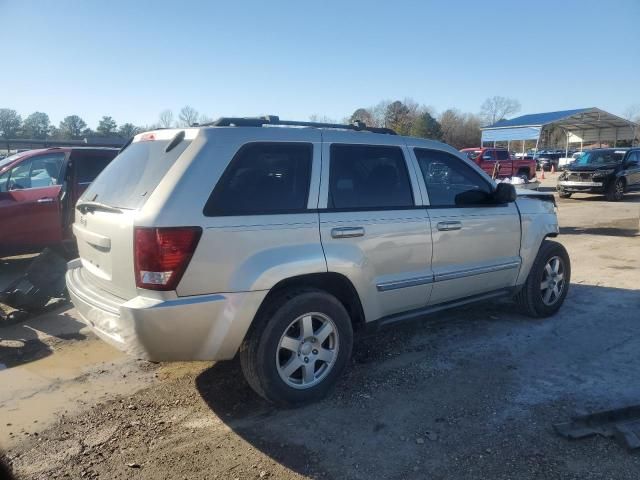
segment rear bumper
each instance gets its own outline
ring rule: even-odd
[[[79,314],[81,320],[86,324],[100,337],[117,348],[137,357],[155,361],[188,360],[226,360],[234,357],[262,301],[266,295],[266,291],[231,293],[183,297],[167,300],[139,296],[127,301],[103,291],[84,280],[81,266],[71,261],[66,277],[66,282],[71,299]]]

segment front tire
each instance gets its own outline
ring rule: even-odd
[[[335,297],[321,290],[309,289],[298,289],[286,292],[270,301],[258,315],[240,349],[240,361],[244,375],[248,383],[260,396],[278,405],[288,406],[307,403],[324,397],[334,385],[350,359],[353,342],[353,334],[351,320],[344,306]]]
[[[605,194],[607,201],[619,201],[623,199],[624,195],[625,186],[624,181],[620,178],[618,178],[608,186]]]
[[[558,192],[559,198],[567,199],[571,197],[572,193],[560,191]]]
[[[563,245],[553,241],[545,240],[542,244],[532,266],[525,284],[514,298],[526,315],[536,318],[547,317],[555,314],[563,304],[569,288],[571,272],[571,268],[569,256]]]

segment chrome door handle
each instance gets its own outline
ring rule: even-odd
[[[364,227],[341,227],[339,228],[333,228],[331,231],[331,236],[334,238],[348,238],[364,236],[365,232]]]
[[[37,200],[37,203],[43,204],[44,203],[53,203],[54,201],[54,199],[50,197],[45,197]]]
[[[460,230],[462,227],[462,223],[458,221],[444,221],[446,222],[441,222],[437,223],[437,229],[440,231],[445,231]]]

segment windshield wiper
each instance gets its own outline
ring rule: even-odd
[[[123,213],[121,209],[114,207],[98,202],[90,201],[79,203],[75,206],[81,213],[85,214],[88,212],[92,212],[98,210],[113,213]]]

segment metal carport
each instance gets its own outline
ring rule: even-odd
[[[571,143],[580,143],[580,150],[587,143],[613,142],[613,146],[617,146],[618,141],[624,140],[629,141],[633,144],[638,134],[638,124],[627,120],[597,108],[593,107],[578,109],[525,115],[510,120],[501,120],[490,126],[482,128],[481,143],[484,147],[485,142],[507,142],[509,147],[512,141],[522,141],[524,150],[524,140],[536,140],[536,149],[540,143],[546,147],[550,147],[552,133],[559,130],[564,133],[566,151]]]

